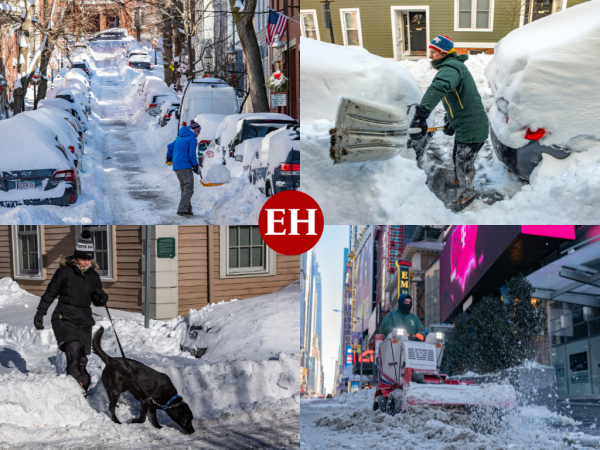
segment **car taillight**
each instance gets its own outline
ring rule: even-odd
[[[128,65],[131,66],[131,63],[129,61]]]
[[[542,138],[545,134],[546,133],[544,129],[538,129],[537,131],[533,132],[528,127],[527,133],[526,131],[525,139],[532,140],[536,140],[536,141]]]
[[[171,116],[171,114],[165,114],[165,116],[163,117],[170,118]]]
[[[149,106],[150,108],[154,108],[158,105],[156,104],[150,104]]]
[[[296,171],[300,170],[300,164],[293,164],[281,163],[280,166],[281,171],[285,172]]]
[[[72,170],[66,170],[62,171],[58,171],[54,173],[53,178],[53,179],[57,179],[65,181],[75,181],[75,172]]]
[[[71,194],[70,201],[70,203],[75,203],[75,199],[74,194]]]
[[[71,153],[74,153],[75,149],[74,146],[70,146],[68,147],[71,151]]]

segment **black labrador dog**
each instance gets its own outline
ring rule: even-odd
[[[130,423],[144,423],[149,409],[150,413],[150,420],[153,426],[159,429],[161,428],[158,422],[156,412],[158,405],[147,399],[128,370],[123,358],[113,358],[106,354],[101,347],[101,339],[105,329],[101,327],[94,335],[92,344],[93,352],[101,358],[106,365],[102,373],[102,380],[110,402],[109,407],[112,419],[116,423],[121,424],[115,413],[115,408],[122,392],[129,391],[140,403],[140,415],[138,419],[133,419]],[[195,431],[192,425],[193,415],[189,407],[177,393],[177,391],[169,377],[137,361],[128,358],[127,360],[139,382],[155,401],[161,405],[169,406],[166,411],[170,418],[180,426],[186,433],[191,434]]]

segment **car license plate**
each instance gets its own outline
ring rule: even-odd
[[[35,181],[17,181],[17,189],[34,189],[36,186]]]

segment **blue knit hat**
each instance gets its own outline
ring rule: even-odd
[[[452,40],[446,36],[440,35],[432,40],[428,48],[433,48],[439,51],[444,54],[450,53],[454,51],[454,44]]]

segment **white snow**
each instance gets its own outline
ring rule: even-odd
[[[210,167],[207,172],[205,176],[203,181],[210,183],[228,183],[231,179],[229,171],[224,165],[220,164],[215,164]]]
[[[166,445],[182,445],[176,448],[208,448],[221,442],[218,430],[229,430],[229,448],[247,448],[251,444],[242,445],[234,433],[247,433],[260,441],[262,433],[279,444],[276,448],[291,446],[298,438],[300,358],[298,343],[300,304],[300,290],[297,282],[275,293],[245,300],[217,303],[166,322],[150,320],[150,328],[144,328],[141,314],[110,310],[126,355],[168,375],[193,412],[196,434],[184,435],[176,424],[159,410],[158,417],[163,429],[158,431],[149,424],[128,424],[139,412],[139,403],[128,392],[122,395],[116,412],[123,425],[113,424],[108,413],[108,399],[100,378],[104,364],[95,354],[90,355],[87,369],[93,378],[88,397],[85,401],[81,389],[72,378],[64,375],[65,356],[57,347],[49,322],[56,301],[45,317],[45,330],[37,331],[32,322],[40,298],[24,292],[9,278],[0,279],[0,446],[61,445],[65,448],[162,448]],[[102,325],[105,329],[101,347],[112,357],[120,356],[113,329],[103,308],[91,307],[96,323],[94,332]],[[182,343],[187,347],[209,348],[205,355],[198,359],[181,350]],[[277,428],[281,436],[273,437]]]
[[[505,144],[514,148],[520,148],[530,142],[524,138],[527,127],[534,131],[542,127],[548,133],[539,141],[541,145],[567,147],[573,151],[581,151],[600,144],[600,99],[591,90],[594,78],[600,71],[600,61],[590,56],[600,51],[600,1],[589,1],[548,16],[511,32],[496,45],[493,59],[484,72],[494,93],[495,102],[490,111],[490,120],[497,135]]]
[[[433,385],[419,384],[411,382],[408,390],[406,394],[406,399],[409,404],[463,404],[485,406],[509,407],[515,404],[516,400],[516,394],[514,389],[511,385],[489,384],[484,384],[477,386],[472,386],[467,384],[451,385]]]
[[[375,390],[366,389],[353,394],[347,394],[331,399],[301,400],[301,448],[313,449],[358,448],[433,450],[445,449],[476,450],[519,450],[540,449],[551,450],[558,449],[600,448],[600,437],[585,434],[575,428],[578,423],[569,418],[553,413],[542,407],[516,408],[502,416],[479,410],[470,414],[461,409],[450,409],[438,407],[413,406],[408,408],[406,413],[393,416],[371,410]]]
[[[561,161],[546,154],[530,178],[530,184],[525,184],[509,172],[496,157],[488,140],[475,161],[475,186],[480,197],[461,213],[451,212],[426,184],[435,166],[452,167],[452,150],[454,138],[438,132],[433,138],[429,149],[419,165],[414,161],[399,157],[383,162],[334,165],[329,155],[330,135],[338,99],[342,95],[395,104],[418,102],[435,74],[428,60],[393,62],[370,54],[362,48],[348,48],[301,38],[304,47],[301,58],[302,108],[301,112],[302,176],[301,190],[315,198],[321,207],[327,224],[370,223],[450,223],[512,224],[531,223],[556,224],[577,222],[588,223],[600,220],[600,192],[597,188],[600,159],[600,145],[588,146],[588,151],[576,153]],[[492,106],[494,98],[483,71],[493,58],[489,55],[473,55],[465,62],[474,78],[486,109]],[[598,119],[598,106],[593,112],[588,109],[584,115],[569,114],[569,118],[584,117],[583,123]],[[442,125],[444,113],[440,103],[430,118],[435,126]],[[597,98],[587,76],[586,95],[590,103]],[[576,13],[583,4],[533,23],[538,24],[572,10]],[[588,64],[589,56],[579,56],[580,64]],[[590,7],[599,5],[598,1],[584,3]],[[551,51],[545,57],[554,58]],[[515,31],[527,30],[529,25]],[[600,42],[591,38],[589,42]]]

